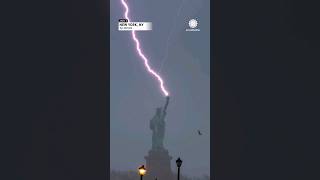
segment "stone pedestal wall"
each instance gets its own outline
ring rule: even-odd
[[[174,180],[173,175],[171,168],[171,161],[172,157],[171,157],[166,149],[160,149],[158,150],[151,150],[149,151],[148,156],[145,157],[146,161],[146,165],[147,173],[145,177],[146,180],[155,180],[156,177],[157,179],[158,180]]]

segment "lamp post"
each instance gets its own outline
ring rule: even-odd
[[[180,156],[176,161],[176,162],[178,169],[178,180],[180,180],[180,168],[182,164],[182,159],[181,161]]]
[[[139,167],[138,171],[139,169],[140,180],[142,180],[144,175],[146,174],[146,170],[143,164],[141,167]]]

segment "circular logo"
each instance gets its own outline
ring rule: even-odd
[[[196,19],[192,19],[188,21],[190,22],[188,23],[190,28],[196,28],[198,24],[198,23]]]

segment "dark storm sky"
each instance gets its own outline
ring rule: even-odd
[[[182,173],[190,175],[197,175],[210,174],[210,75],[210,48],[209,43],[210,33],[209,0],[184,0],[181,12],[169,43],[169,51],[168,58],[163,67],[161,75],[170,94],[171,98],[166,119],[166,130],[165,145],[174,161],[179,155],[183,161]],[[149,121],[155,113],[155,108],[164,105],[165,99],[160,91],[158,82],[146,72],[145,68],[135,51],[135,47],[129,32],[117,32],[117,20],[121,18],[124,11],[119,0],[111,0],[111,51],[110,74],[111,80],[110,89],[110,108],[111,118],[110,147],[111,169],[122,170],[134,170],[141,164],[145,163],[144,157],[150,149],[152,132],[149,128]],[[158,70],[165,52],[166,42],[178,9],[181,4],[182,0],[165,0],[161,1],[151,0],[130,0],[129,2],[131,20],[136,21],[151,21],[153,25],[153,31],[143,32],[136,32],[146,55],[149,59],[153,69]],[[187,21],[195,17],[199,23],[200,32],[186,32]],[[204,133],[201,137],[197,135],[198,128]],[[171,168],[175,171],[175,165],[173,160]]]

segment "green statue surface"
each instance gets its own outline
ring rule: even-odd
[[[156,113],[152,119],[150,121],[150,128],[152,131],[152,149],[155,150],[159,150],[164,149],[163,143],[165,134],[165,123],[166,111],[169,101],[169,96],[167,96],[166,99],[166,103],[164,107],[160,107],[156,109]]]

